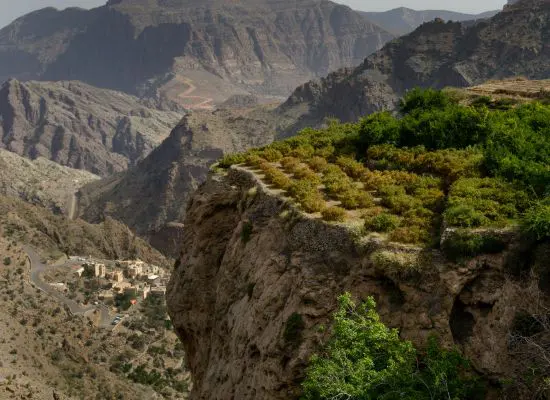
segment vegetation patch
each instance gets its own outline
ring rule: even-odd
[[[381,250],[374,252],[371,256],[371,262],[378,268],[382,270],[391,276],[407,277],[419,272],[423,269],[423,261],[420,254],[416,252],[400,252],[393,250]]]
[[[345,209],[338,207],[334,206],[336,207],[329,207],[322,211],[322,216],[325,221],[342,222],[345,220],[347,214]]]
[[[350,294],[346,293],[339,298],[339,306],[334,316],[330,340],[321,353],[312,356],[303,385],[303,399],[307,400],[349,399],[483,399],[484,389],[474,375],[467,360],[462,357],[458,350],[445,350],[440,347],[437,340],[432,337],[427,348],[421,352],[417,352],[411,342],[401,339],[397,330],[387,328],[380,320],[374,299],[370,297],[358,306],[353,302]]]
[[[386,232],[391,241],[427,246],[439,243],[441,227],[446,226],[469,229],[522,224],[525,232],[541,240],[548,239],[550,230],[547,196],[550,190],[550,105],[537,102],[499,106],[485,98],[465,105],[454,92],[429,90],[411,90],[402,101],[397,116],[387,112],[371,114],[355,124],[330,121],[325,129],[305,129],[295,137],[238,155],[227,155],[219,164],[226,168],[233,164],[243,163],[262,170],[268,182],[284,190],[308,213],[324,212],[329,207],[327,201],[338,201],[341,208],[348,210],[359,210],[359,215],[365,215],[365,231]],[[454,250],[450,253],[473,254],[481,250],[469,240],[459,242],[463,251]],[[355,218],[355,213],[349,213],[347,218]]]
[[[501,252],[506,248],[507,244],[497,235],[490,232],[474,232],[462,229],[460,229],[451,233],[445,240],[442,245],[442,250],[450,260],[457,261],[474,257],[483,254],[492,254]]]

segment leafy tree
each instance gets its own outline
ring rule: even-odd
[[[400,339],[397,330],[387,328],[381,321],[375,309],[375,300],[371,297],[358,306],[352,301],[351,294],[347,293],[339,297],[339,307],[334,316],[332,331],[332,337],[321,354],[312,356],[303,385],[303,399],[308,400],[337,399],[360,400],[391,399],[425,400],[444,399],[474,399],[481,394],[477,381],[466,374],[469,365],[456,350],[442,350],[435,339],[431,339],[427,351],[418,358],[416,351],[410,342]]]

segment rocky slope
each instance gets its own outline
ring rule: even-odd
[[[9,80],[0,87],[0,147],[15,153],[32,159],[43,157],[65,166],[89,171],[97,175],[106,176],[134,165],[143,158],[167,136],[170,130],[181,117],[182,112],[162,111],[154,105],[143,102],[132,96],[113,91],[100,89],[78,82],[20,82],[16,80]]]
[[[356,65],[390,39],[392,35],[384,31],[350,8],[327,1],[313,0],[247,0],[243,2],[203,1],[118,0],[89,11],[71,9],[60,11],[49,8],[26,15],[0,31],[0,81],[12,76],[24,79],[79,80],[98,86],[134,93],[150,94],[172,82],[184,91],[195,86],[205,86],[206,92],[187,95],[187,101],[196,96],[197,103],[219,96],[219,90],[227,91],[227,96],[243,90],[272,95],[287,95],[297,85],[341,67]],[[172,91],[160,90],[165,94]],[[218,87],[211,87],[217,81]]]
[[[64,167],[43,158],[32,160],[27,159],[5,150],[0,150],[0,187],[0,195],[18,197],[30,203],[44,207],[58,214],[64,214],[70,217],[77,214],[72,196],[79,188],[88,183],[98,180],[99,177],[88,172]]]
[[[548,78],[550,61],[550,48],[546,45],[550,32],[550,3],[542,0],[523,0],[506,8],[490,20],[468,27],[457,22],[433,22],[425,24],[412,33],[388,44],[381,50],[370,56],[357,68],[335,72],[320,80],[310,82],[298,88],[281,108],[284,112],[294,109],[302,113],[295,130],[303,126],[318,124],[328,115],[349,121],[382,109],[392,109],[405,91],[417,86],[441,88],[447,86],[463,87],[481,83],[487,80],[520,75],[533,79]]]
[[[163,236],[163,228],[173,232],[183,220],[187,201],[191,193],[206,179],[211,165],[225,153],[239,152],[252,147],[262,146],[273,141],[275,134],[275,124],[270,121],[270,110],[266,108],[248,110],[219,110],[215,112],[196,111],[186,116],[172,132],[168,138],[143,161],[127,172],[87,185],[80,190],[79,198],[80,208],[83,216],[87,221],[97,222],[108,216],[121,220],[142,236],[150,239],[158,235]],[[175,255],[179,253],[179,242],[172,239],[163,243],[161,249]]]
[[[68,254],[84,254],[103,259],[118,259],[139,258],[156,265],[167,266],[166,258],[144,241],[136,236],[130,229],[118,221],[108,218],[101,224],[94,225],[81,220],[72,221],[63,216],[55,215],[43,207],[32,205],[20,199],[13,197],[0,196],[0,227],[4,237],[21,244],[29,244],[46,253],[59,256],[63,253]]]
[[[193,196],[188,206],[182,254],[176,265],[167,293],[169,312],[177,332],[186,347],[188,365],[193,375],[194,383],[191,399],[295,399],[309,357],[326,338],[325,329],[336,306],[336,297],[347,290],[359,299],[372,295],[376,297],[383,322],[400,330],[402,336],[421,346],[431,334],[437,334],[445,345],[458,345],[476,369],[496,382],[513,377],[523,353],[521,347],[511,347],[508,335],[519,310],[544,311],[543,298],[536,285],[519,285],[507,274],[517,260],[514,233],[502,233],[509,246],[504,252],[476,257],[459,265],[446,260],[440,252],[389,243],[374,236],[359,240],[347,226],[329,224],[296,211],[294,207],[257,180],[256,176],[242,169],[232,168],[227,175],[214,174]],[[297,312],[305,323],[297,341],[286,340],[285,327]],[[532,251],[531,263],[541,262],[550,249]],[[510,398],[529,398],[515,394]]]
[[[383,12],[364,12],[368,19],[387,31],[399,36],[410,33],[424,23],[432,21],[437,18],[441,18],[445,21],[473,21],[490,18],[500,11],[490,11],[479,14],[467,14],[443,10],[421,10],[419,11],[403,7],[398,8]]]

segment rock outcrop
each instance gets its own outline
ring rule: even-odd
[[[0,81],[14,75],[23,79],[80,80],[96,86],[142,94],[160,87],[179,76],[197,80],[197,86],[206,85],[210,90],[200,96],[216,97],[215,88],[209,87],[210,81],[224,81],[233,84],[233,88],[225,88],[228,92],[226,97],[237,92],[237,88],[264,94],[287,96],[297,85],[341,67],[357,65],[369,54],[377,50],[393,36],[372,23],[364,16],[345,6],[328,1],[310,0],[285,1],[275,0],[252,0],[229,2],[217,0],[201,1],[122,0],[108,2],[106,6],[87,11],[72,9],[61,11],[49,8],[26,15],[0,31]]]
[[[516,365],[509,351],[507,338],[517,311],[537,295],[536,289],[518,285],[507,278],[506,269],[514,253],[514,234],[507,235],[508,247],[503,253],[481,256],[459,265],[447,261],[440,252],[387,243],[370,237],[359,240],[347,226],[329,224],[297,212],[292,206],[257,180],[254,175],[239,168],[231,168],[227,175],[214,174],[194,195],[188,206],[181,257],[177,262],[167,291],[167,303],[174,326],[186,349],[188,363],[194,382],[191,399],[290,399],[299,395],[299,384],[309,357],[326,338],[323,327],[330,323],[330,317],[336,306],[336,297],[347,290],[359,299],[372,295],[376,297],[382,321],[400,330],[402,336],[421,346],[431,334],[436,334],[445,345],[458,345],[477,370],[494,380],[509,377]],[[287,322],[295,312],[303,318],[304,328],[296,341],[287,341],[284,334]],[[413,272],[405,272],[409,263],[419,265]]]
[[[146,103],[132,96],[109,90],[96,88],[80,82],[20,82],[16,80],[8,80],[0,89],[0,147],[20,155],[33,159],[42,157],[73,168],[86,170],[97,175],[106,176],[126,169],[145,157],[149,152],[166,138],[172,128],[181,118],[183,112],[163,111],[153,104]]]
[[[471,26],[457,22],[436,21],[424,24],[412,33],[389,43],[381,50],[370,56],[358,68],[338,71],[318,81],[312,81],[298,88],[281,108],[287,113],[290,109],[303,110],[297,127],[319,124],[327,115],[346,121],[352,121],[372,112],[394,107],[400,97],[408,90],[415,87],[429,87],[442,88],[446,86],[466,87],[490,80],[520,75],[532,79],[546,79],[550,72],[550,49],[547,45],[547,38],[550,33],[550,3],[543,0],[523,0],[506,8],[491,19]]]

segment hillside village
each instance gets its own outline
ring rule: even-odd
[[[147,263],[139,259],[133,260],[99,260],[91,257],[71,256],[68,262],[60,266],[51,268],[45,276],[46,281],[69,298],[80,302],[85,305],[91,304],[115,307],[120,312],[152,296],[163,301],[166,291],[166,285],[169,279],[169,275],[165,269],[155,265]]]

